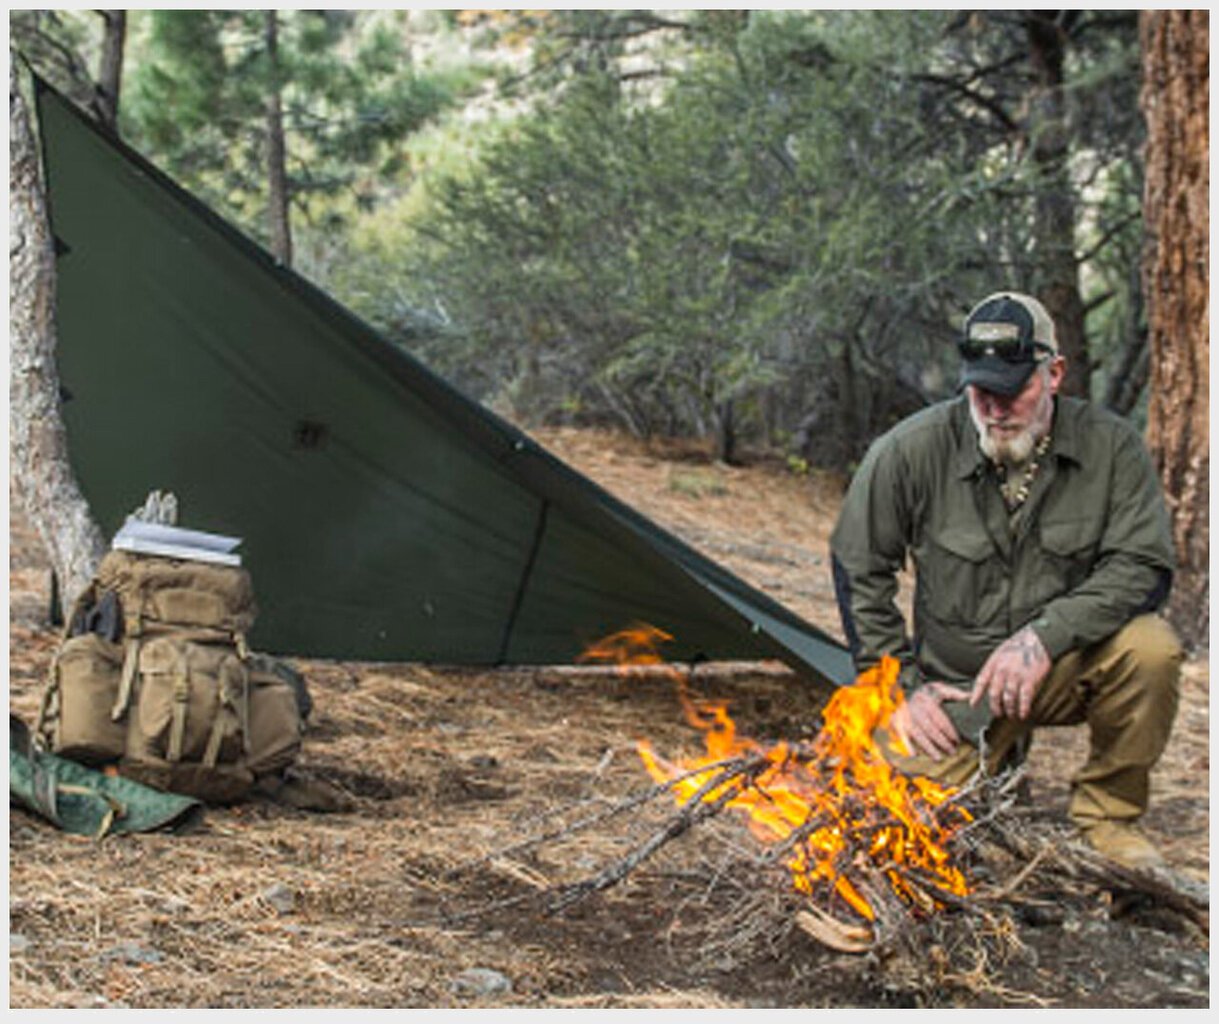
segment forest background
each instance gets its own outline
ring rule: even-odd
[[[1169,12],[1105,11],[11,11],[11,49],[191,191],[443,376],[520,425],[615,425],[641,437],[710,437],[724,462],[777,452],[795,474],[818,468],[850,472],[872,439],[903,416],[955,391],[955,337],[968,308],[988,292],[1007,287],[1039,295],[1055,317],[1069,366],[1067,392],[1090,397],[1145,428],[1173,509],[1181,564],[1175,620],[1190,640],[1204,643],[1209,621],[1207,42],[1189,67]],[[1184,116],[1172,83],[1196,77],[1201,59],[1202,150],[1148,147],[1161,116]],[[1189,231],[1157,245],[1157,216],[1174,213]],[[1197,187],[1201,163],[1202,211],[1181,187]]]

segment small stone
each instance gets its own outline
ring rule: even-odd
[[[464,970],[452,980],[450,987],[455,994],[481,997],[504,994],[512,992],[512,982],[503,974],[492,969],[476,967]]]
[[[296,899],[293,891],[282,883],[274,883],[261,893],[262,898],[268,902],[274,910],[281,914],[288,914],[294,912]]]
[[[160,898],[160,909],[169,914],[182,914],[191,910],[191,906],[190,902],[181,898],[170,895],[162,895]]]
[[[125,942],[117,944],[101,954],[101,959],[106,962],[118,960],[132,965],[153,964],[162,962],[164,958],[160,952],[154,949],[147,949],[134,942]]]
[[[29,938],[19,933],[10,933],[9,946],[10,954],[22,953],[31,948],[33,944]]]

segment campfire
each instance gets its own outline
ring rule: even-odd
[[[897,662],[886,660],[834,694],[821,713],[821,728],[811,741],[766,743],[741,734],[726,702],[698,696],[693,682],[725,677],[721,666],[702,671],[667,663],[660,650],[671,638],[656,627],[638,625],[594,643],[580,659],[632,678],[669,679],[688,724],[700,734],[698,756],[663,755],[646,739],[636,745],[650,784],[597,792],[613,750],[602,759],[580,798],[548,807],[529,824],[476,858],[458,863],[445,878],[459,884],[440,909],[445,923],[508,913],[526,905],[553,916],[634,876],[674,911],[670,937],[681,933],[697,952],[697,964],[714,970],[749,969],[763,949],[769,959],[790,954],[792,933],[800,931],[831,951],[874,954],[856,960],[857,981],[936,1000],[952,989],[1014,1003],[1047,1004],[1042,997],[1004,984],[1005,964],[1025,962],[1027,930],[1101,914],[1171,914],[1172,926],[1209,934],[1208,887],[1172,872],[1126,869],[1073,840],[1069,825],[1022,800],[1023,767],[978,776],[959,791],[893,771],[872,739],[901,705]],[[698,831],[702,841],[683,851],[678,870],[643,868],[679,838]],[[588,856],[592,837],[614,851],[613,856]],[[488,869],[508,887],[488,894]]]
[[[740,734],[725,704],[690,697],[687,673],[673,665],[672,678],[687,722],[702,733],[706,752],[696,757],[665,758],[645,739],[636,746],[646,770],[657,783],[667,785],[680,807],[701,803],[715,809],[725,808],[744,814],[750,832],[788,867],[794,888],[810,899],[798,923],[813,936],[839,949],[866,949],[879,905],[898,900],[909,911],[931,913],[946,899],[968,895],[969,884],[947,849],[953,833],[972,819],[969,811],[953,802],[954,792],[926,779],[899,774],[884,760],[872,737],[877,729],[885,726],[903,698],[897,684],[899,664],[886,659],[834,694],[823,712],[823,726],[811,744],[763,743]],[[603,639],[584,652],[583,661],[624,666],[663,664],[660,646],[673,638],[653,626],[637,625]]]

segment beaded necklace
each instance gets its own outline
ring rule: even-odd
[[[1015,513],[1024,503],[1028,497],[1044,456],[1048,450],[1052,437],[1048,432],[1037,445],[1021,476],[1015,480],[1009,479],[1007,465],[997,462],[996,467],[999,475],[1001,491],[1009,513]]]

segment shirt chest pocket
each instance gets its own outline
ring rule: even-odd
[[[1008,591],[1007,573],[1000,555],[990,537],[979,527],[971,525],[960,527],[947,525],[927,536],[921,553],[916,553],[916,567],[919,595],[918,602],[926,613],[940,622],[983,627],[1006,615]]]
[[[1048,601],[1077,587],[1088,576],[1097,561],[1102,523],[1095,516],[1042,522],[1039,531],[1041,565],[1033,576],[1040,592],[1036,599],[1041,602]]]

